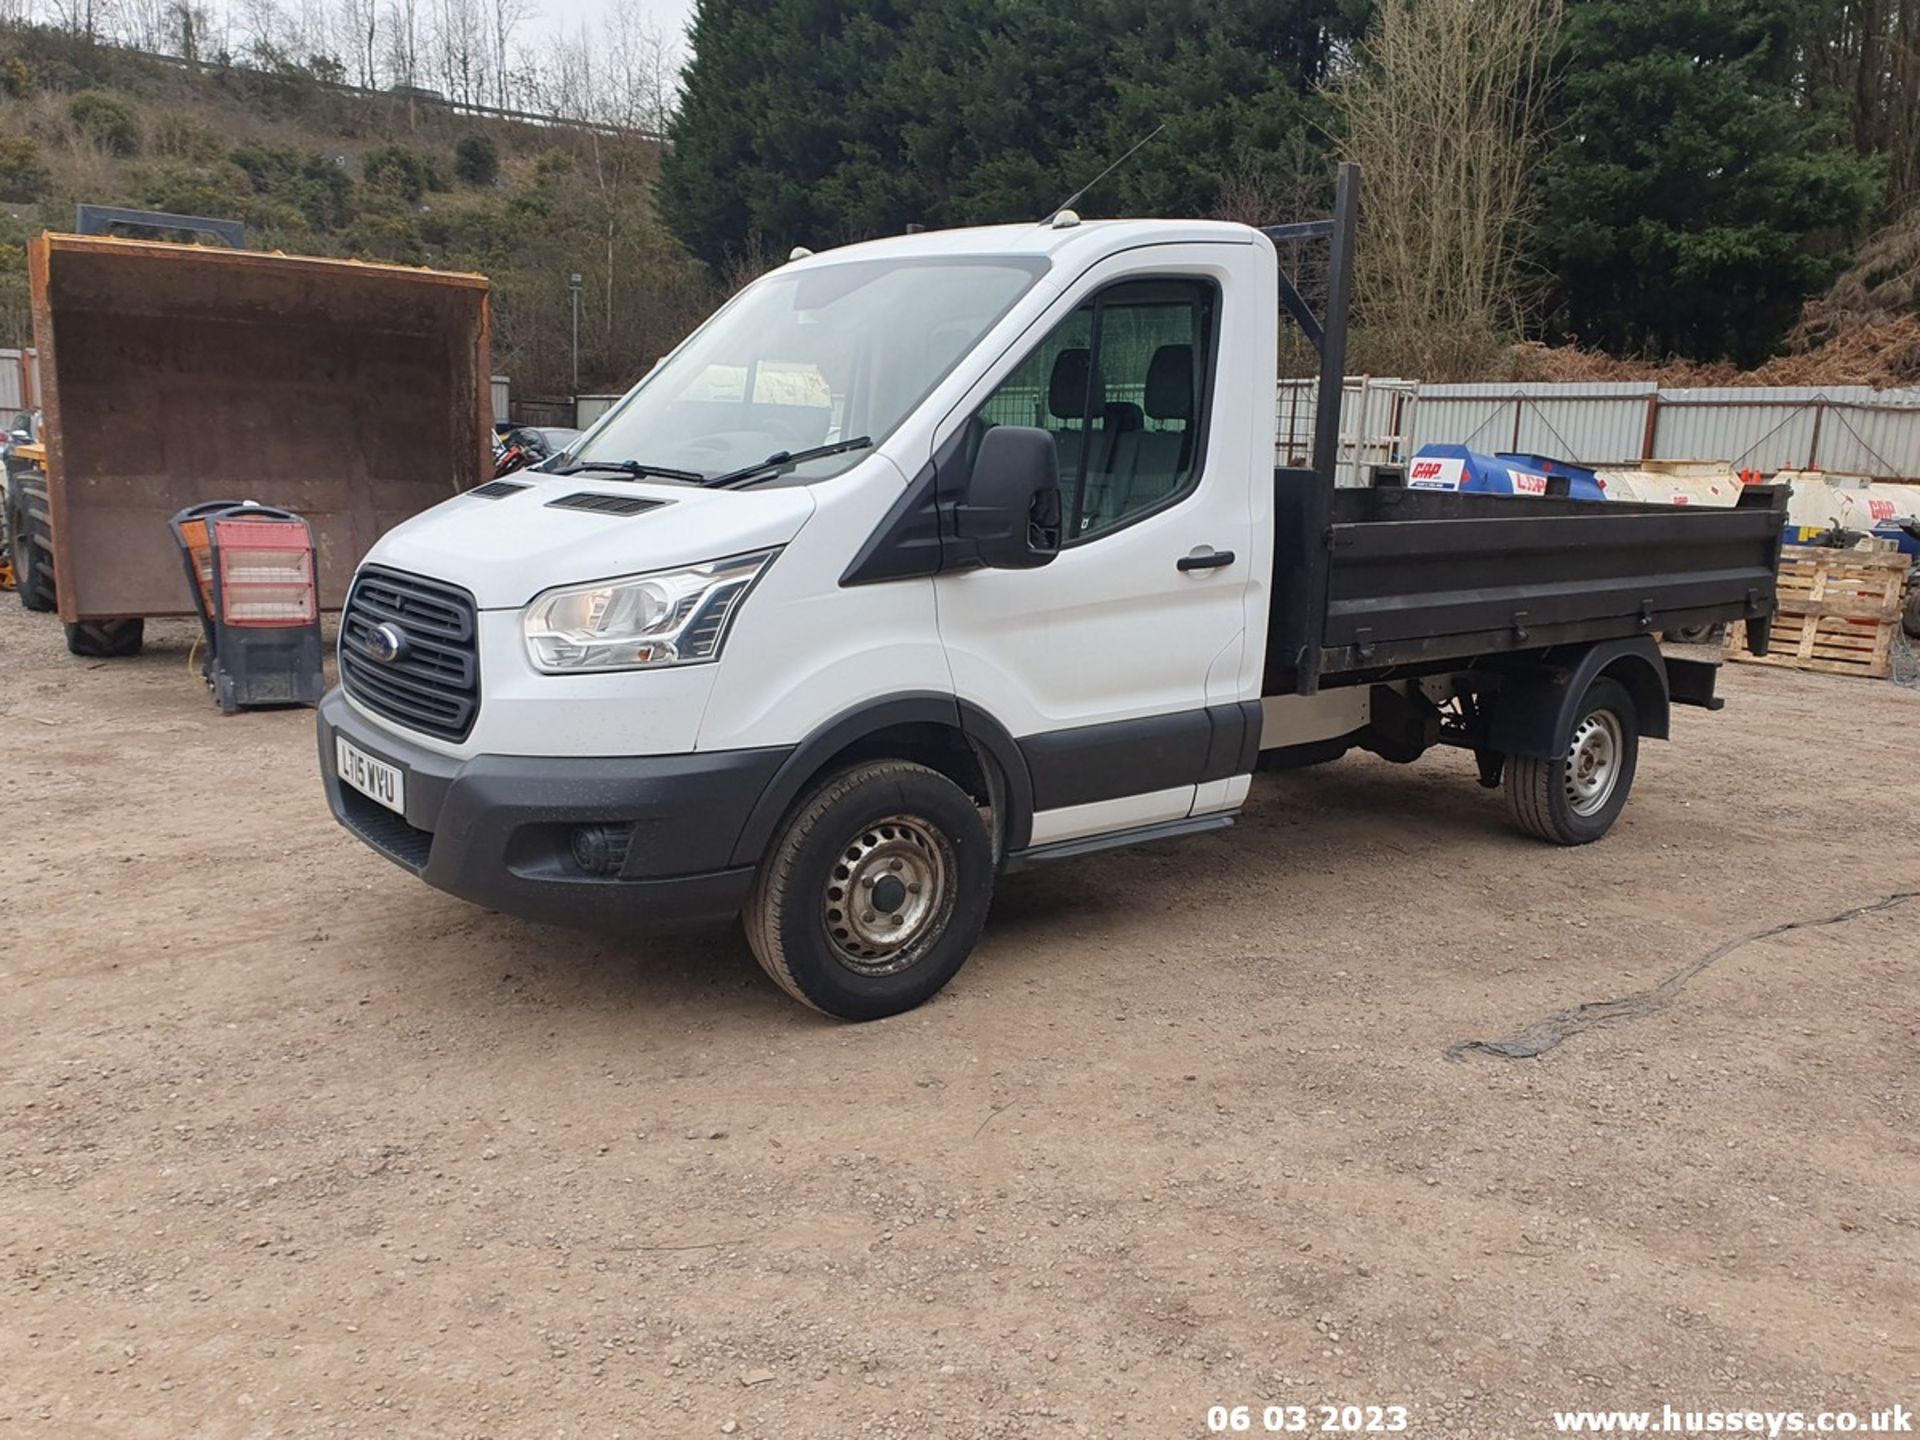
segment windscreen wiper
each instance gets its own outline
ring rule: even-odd
[[[761,461],[704,481],[705,486],[718,488],[780,472],[803,463],[861,449],[871,448],[874,443],[870,436],[862,436],[795,452],[779,451]]]
[[[644,463],[632,460],[588,460],[546,472],[554,475],[567,476],[589,472],[619,472],[636,479],[651,477],[696,484],[707,483],[705,474],[700,472]]]

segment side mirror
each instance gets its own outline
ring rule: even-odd
[[[956,529],[959,537],[975,542],[981,560],[992,568],[1017,569],[1037,568],[1050,562],[1060,549],[1062,524],[1057,450],[1051,433],[1034,427],[998,426],[984,434],[974,460],[965,496],[957,508]]]

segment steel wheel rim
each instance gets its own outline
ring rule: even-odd
[[[1565,796],[1571,812],[1582,817],[1591,816],[1604,808],[1617,788],[1625,749],[1623,727],[1614,712],[1602,709],[1588,713],[1576,726],[1568,747],[1564,784]]]
[[[881,977],[900,973],[923,959],[943,930],[953,902],[953,860],[949,844],[931,825],[915,816],[894,815],[856,831],[836,859],[823,888],[821,914],[827,938],[838,962],[862,976]]]

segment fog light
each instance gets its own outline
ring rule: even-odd
[[[596,824],[575,827],[571,832],[570,845],[575,864],[583,871],[592,875],[617,875],[625,864],[632,837],[633,825]]]

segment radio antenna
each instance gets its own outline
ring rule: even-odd
[[[1040,223],[1049,223],[1065,211],[1072,209],[1084,195],[1121,166],[1139,150],[1163,131],[1167,124],[1163,121],[1150,132],[1064,201],[1047,217]]]

